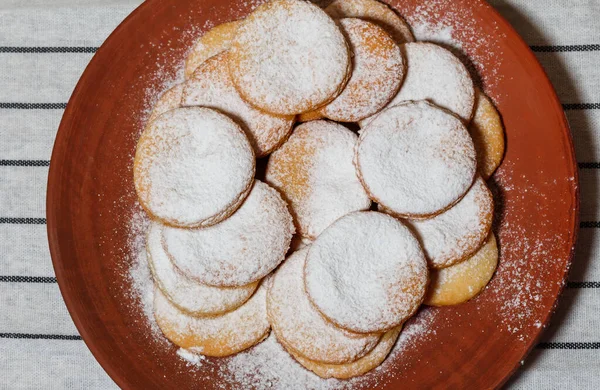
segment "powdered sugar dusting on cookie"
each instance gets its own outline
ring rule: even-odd
[[[371,202],[357,177],[352,161],[357,135],[341,125],[331,122],[319,120],[305,123],[297,127],[286,143],[272,155],[268,163],[266,174],[266,180],[281,192],[289,204],[300,234],[313,240],[326,228],[337,219],[353,211],[367,210]]]
[[[243,305],[236,309],[220,316],[212,317],[194,317],[180,311],[165,297],[159,289],[155,289],[154,304],[154,316],[158,325],[166,337],[180,347],[187,349],[192,352],[212,356],[227,356],[239,352],[252,346],[260,341],[268,334],[270,326],[267,320],[266,305],[266,291],[268,287],[269,279],[265,279],[254,295]]]
[[[329,101],[338,94],[349,76],[350,58],[348,48],[342,33],[333,20],[320,8],[305,1],[287,0],[274,0],[259,8],[246,19],[238,29],[238,33],[230,50],[230,69],[235,85],[244,99],[267,112],[283,115],[293,115],[312,110]]]
[[[153,276],[157,285],[169,299],[173,303],[181,310],[196,315],[218,315],[237,308],[247,300],[254,292],[258,286],[258,282],[235,288],[219,288],[201,284],[177,270],[163,247],[162,238],[163,226],[154,221],[149,230],[146,243],[148,262]]]
[[[325,363],[338,364],[356,360],[371,351],[382,337],[378,334],[362,335],[346,332],[325,320],[310,302],[304,287],[304,268],[308,247],[289,256],[275,274],[272,285],[268,293],[268,316],[275,333],[291,350],[309,359]]]
[[[481,79],[485,91],[496,91],[499,84],[502,80],[499,70],[503,58],[495,49],[499,41],[504,38],[498,26],[494,24],[486,23],[487,31],[483,31],[477,24],[473,9],[466,7],[457,8],[453,0],[431,0],[424,2],[420,2],[416,8],[406,13],[405,17],[411,26],[417,40],[434,42],[450,48],[461,57],[472,70],[475,79]],[[484,2],[473,2],[471,7],[478,8],[489,7]],[[497,100],[503,97],[496,92],[493,96]]]
[[[438,268],[443,268],[458,263],[475,252],[485,240],[491,228],[493,215],[493,198],[483,179],[478,177],[472,187],[460,201],[448,210],[432,218],[423,220],[407,220],[408,225],[413,227],[423,246],[431,266]]]
[[[320,312],[337,325],[347,330],[364,333],[385,331],[399,325],[414,313],[423,300],[428,279],[428,272],[425,257],[417,240],[406,226],[390,216],[376,212],[354,212],[339,219],[321,234],[310,247],[305,267],[305,284],[308,295]]]
[[[254,153],[246,137],[239,126],[231,119],[215,110],[194,107],[177,109],[166,112],[148,126],[142,135],[137,147],[134,168],[134,177],[137,194],[147,211],[151,212],[155,217],[177,226],[204,226],[216,223],[233,212],[245,197],[251,185],[255,169]]]
[[[395,11],[385,4],[377,0],[337,0],[328,5],[325,10],[328,14],[334,18],[360,18],[377,24],[384,28],[393,38],[399,44],[415,41],[408,24]]]
[[[182,229],[170,227],[163,227],[164,245],[176,266],[192,278],[209,285],[234,287],[243,286],[261,279],[273,270],[284,259],[294,232],[293,221],[285,203],[277,191],[266,184],[256,180],[252,190],[243,204],[233,215],[218,224],[201,229]]]
[[[318,111],[327,118],[344,122],[355,122],[374,114],[386,105],[396,94],[404,77],[405,69],[404,59],[399,47],[383,29],[375,24],[360,19],[346,18],[339,21],[341,27],[347,38],[353,53],[352,61],[353,65],[352,75],[342,93],[330,103]]]
[[[294,116],[285,117],[270,115],[253,107],[243,100],[233,85],[228,69],[228,52],[223,52],[207,60],[197,68],[191,77],[185,84],[181,105],[186,106],[202,106],[217,109],[234,119],[241,125],[254,149],[257,157],[261,157],[270,153],[284,141],[291,132]]]
[[[409,102],[386,109],[376,116],[362,131],[357,147],[355,159],[358,175],[372,199],[397,215],[409,217],[426,217],[439,212],[450,206],[464,195],[471,185],[476,173],[476,158],[473,143],[467,130],[459,119],[427,102]]]
[[[388,106],[393,106],[404,101],[419,100],[427,100],[434,103],[438,106],[449,110],[467,122],[469,122],[474,111],[475,97],[474,85],[467,69],[458,58],[449,51],[435,44],[418,42],[405,44],[403,48],[408,67],[405,79],[398,93]]]

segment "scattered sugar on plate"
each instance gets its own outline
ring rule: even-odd
[[[179,348],[176,353],[177,353],[177,355],[188,363],[188,365],[198,367],[202,366],[204,361],[206,360],[206,357],[183,348]]]

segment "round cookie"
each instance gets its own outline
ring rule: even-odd
[[[305,287],[311,301],[324,316],[336,325],[349,331],[360,333],[373,333],[386,331],[396,327],[412,316],[422,302],[428,282],[428,270],[424,254],[418,241],[407,227],[391,216],[377,212],[369,211],[351,213],[339,219],[324,231],[310,247],[305,266]]]
[[[216,225],[201,229],[183,229],[168,227],[163,228],[163,241],[166,252],[170,255],[175,266],[188,276],[208,285],[220,287],[235,287],[244,286],[261,279],[273,270],[284,258],[294,233],[293,221],[286,204],[277,191],[257,179],[250,193],[240,208],[227,219]]]
[[[352,61],[353,69],[351,77],[340,95],[319,110],[322,115],[332,120],[344,122],[357,122],[378,112],[391,101],[398,91],[404,77],[405,69],[404,59],[399,47],[389,35],[380,27],[373,23],[353,18],[345,18],[338,21],[345,35],[353,53]]]
[[[494,172],[501,162],[503,157],[505,144],[504,139],[504,130],[501,118],[498,112],[489,98],[480,89],[476,89],[476,105],[474,117],[469,126],[469,131],[472,137],[477,153],[478,166],[480,174],[487,180]]]
[[[215,26],[198,39],[194,45],[191,51],[186,58],[184,71],[186,79],[190,78],[198,66],[209,58],[229,49],[232,41],[236,33],[240,21],[233,21]]]
[[[264,111],[279,115],[294,115],[313,110],[330,101],[341,92],[350,75],[351,64],[349,50],[343,35],[336,23],[319,7],[306,1],[290,0],[274,0],[260,6],[241,23],[230,49],[229,66],[233,81],[241,96],[253,105]]]
[[[442,269],[436,270],[431,273],[431,282],[424,303],[431,306],[443,306],[460,304],[469,300],[478,295],[490,281],[496,269],[498,262],[498,250],[496,240],[494,234],[490,233],[486,242],[472,257],[458,264]]]
[[[316,362],[335,364],[345,363],[357,360],[372,350],[381,338],[381,334],[360,334],[350,333],[334,325],[322,317],[318,310],[313,307],[305,291],[303,273],[308,247],[290,255],[275,274],[267,295],[267,312],[269,321],[278,339],[283,341],[295,353]]]
[[[482,178],[478,177],[467,193],[458,203],[448,210],[430,219],[420,220],[406,220],[407,224],[411,227],[421,242],[430,266],[434,268],[444,268],[464,261],[479,249],[489,234],[492,225],[494,204],[492,195]]]
[[[296,121],[301,123],[310,121],[315,120],[322,119],[324,118],[322,114],[317,110],[315,111],[311,111],[304,113],[298,115],[296,119],[298,120]]]
[[[295,221],[298,233],[307,238],[314,239],[328,226],[336,220],[349,212],[369,209],[371,202],[357,177],[352,161],[357,138],[356,134],[341,125],[329,121],[317,120],[298,125],[285,144],[271,155],[267,165],[265,180],[279,190],[288,202]]]
[[[365,188],[373,200],[398,216],[416,218],[428,217],[438,214],[458,201],[470,187],[476,174],[476,155],[472,140],[462,121],[450,113],[424,101],[406,102],[386,109],[377,115],[361,132],[356,150],[355,163],[358,175]]]
[[[335,19],[348,18],[358,18],[378,24],[386,30],[398,44],[402,44],[415,41],[414,37],[408,24],[393,10],[388,6],[376,0],[334,0],[325,10],[329,15]]]
[[[288,348],[288,346],[282,343],[288,350],[288,351],[302,366],[323,378],[328,378],[347,379],[365,374],[380,365],[386,359],[397,340],[401,330],[402,326],[396,328],[385,333],[373,350],[363,357],[353,362],[342,364],[328,364],[315,362],[308,359],[297,354]]]
[[[162,244],[162,232],[163,226],[154,221],[150,226],[146,241],[147,257],[150,269],[157,286],[162,292],[179,310],[194,316],[213,316],[222,314],[235,309],[240,306],[249,299],[257,288],[259,283],[255,282],[245,286],[234,288],[222,288],[203,285],[179,272],[172,263]]]
[[[405,101],[427,100],[458,115],[464,122],[469,122],[473,114],[475,98],[474,85],[467,69],[460,60],[448,50],[438,45],[431,43],[415,42],[404,44],[403,49],[407,64],[407,72],[402,85],[398,93],[387,106],[391,107]],[[371,120],[368,118],[361,122],[361,127]]]
[[[164,92],[155,104],[151,113],[148,119],[148,123],[152,121],[162,114],[166,112],[180,107],[183,94],[184,84],[182,83],[174,86]]]
[[[160,289],[155,289],[154,304],[154,316],[159,327],[167,339],[180,347],[202,355],[219,357],[228,356],[249,348],[263,340],[268,335],[270,327],[267,319],[266,308],[266,295],[268,280],[265,280],[250,299],[237,309],[217,317],[194,317],[186,314],[176,308],[162,293]]]
[[[138,141],[134,163],[134,183],[140,203],[151,216],[169,225],[184,227],[210,226],[226,218],[238,208],[252,187],[255,170],[255,160],[252,148],[242,129],[233,120],[214,110],[207,108],[193,107],[195,108],[179,108],[165,112],[148,125]]]
[[[190,79],[186,82],[181,103],[185,106],[202,106],[217,109],[235,120],[245,130],[257,157],[265,156],[282,144],[291,132],[294,120],[293,116],[284,117],[270,115],[251,106],[241,98],[233,84],[227,68],[228,51],[225,51],[210,58],[198,67]]]

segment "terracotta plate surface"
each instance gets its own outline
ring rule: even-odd
[[[393,388],[495,388],[505,382],[537,340],[554,309],[569,268],[578,225],[578,182],[570,131],[555,92],[529,48],[505,20],[488,4],[474,0],[431,1],[392,0],[390,4],[411,22],[452,28],[441,31],[452,36],[473,61],[486,92],[495,100],[506,126],[507,150],[503,164],[491,180],[496,199],[497,219],[495,226],[501,249],[500,265],[493,281],[478,298],[459,306],[438,309],[424,308],[406,326],[404,332],[416,335],[390,363],[379,384]],[[244,17],[258,2],[209,0],[201,1],[147,0],[116,29],[94,56],[75,89],[62,119],[51,160],[47,202],[47,221],[50,248],[59,285],[73,320],[92,353],[117,384],[124,388],[215,388],[219,385],[213,374],[189,370],[183,360],[174,357],[175,347],[157,347],[158,340],[151,337],[141,309],[129,298],[131,287],[127,271],[132,260],[127,253],[131,219],[138,208],[132,181],[132,157],[149,108],[168,80],[175,79],[191,42],[211,25]],[[430,331],[420,332],[425,325]]]

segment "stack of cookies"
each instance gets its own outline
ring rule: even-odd
[[[155,282],[154,315],[165,336],[178,346],[206,356],[228,356],[260,343],[272,329],[281,345],[302,365],[322,377],[349,378],[366,373],[383,362],[400,334],[403,323],[423,304],[438,306],[459,304],[476,296],[489,282],[497,266],[498,250],[491,230],[494,202],[485,181],[500,164],[504,151],[503,127],[491,100],[475,87],[467,68],[448,50],[433,43],[415,42],[409,26],[393,10],[375,0],[336,0],[324,10],[303,0],[272,0],[258,8],[245,19],[216,26],[197,41],[186,60],[185,81],[164,93],[157,102],[137,146],[134,165],[134,181],[140,203],[152,220],[147,237],[148,262]],[[256,179],[256,159],[269,156],[264,175]]]

